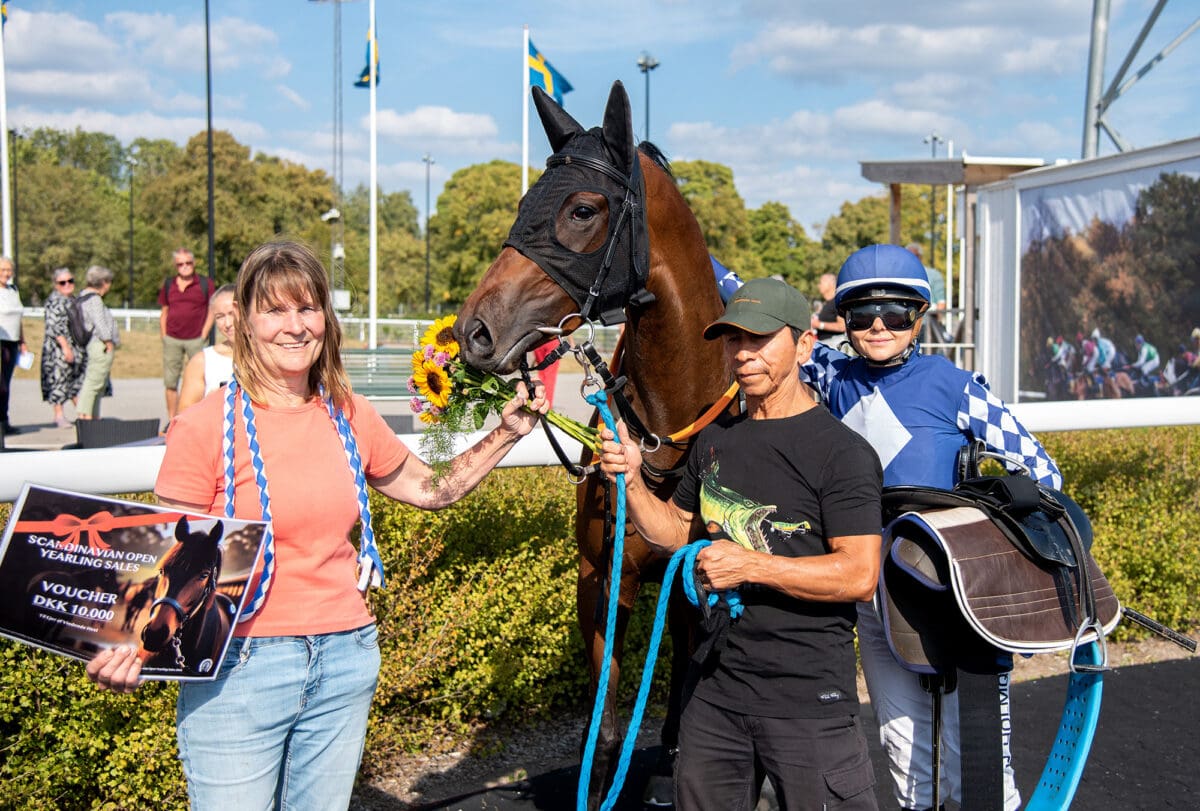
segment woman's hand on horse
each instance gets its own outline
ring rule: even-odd
[[[86,666],[87,677],[100,688],[120,693],[130,693],[137,689],[140,684],[140,674],[142,662],[134,647],[123,645],[100,652]]]
[[[600,456],[600,469],[611,481],[615,481],[618,474],[638,473],[642,463],[642,457],[637,443],[630,439],[625,422],[621,420],[617,424],[619,443],[615,439],[613,432],[607,428],[601,428],[600,436],[603,441]]]
[[[535,381],[532,400],[524,382],[520,380],[516,386],[516,394],[504,407],[501,417],[501,426],[519,437],[529,433],[536,425],[539,417],[549,411],[549,403],[545,395],[545,386],[539,381]]]

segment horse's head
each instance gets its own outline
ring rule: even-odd
[[[629,101],[621,82],[615,82],[610,94],[602,127],[586,130],[539,88],[534,89],[534,102],[554,152],[543,175],[526,193],[504,247],[463,306],[454,329],[466,362],[479,368],[504,373],[512,372],[526,352],[547,340],[567,317],[576,313],[609,324],[623,322],[625,305],[644,300],[648,270],[644,183],[632,129]],[[567,328],[579,326],[576,318]]]
[[[155,652],[162,650],[188,620],[199,612],[211,606],[215,598],[222,558],[220,543],[223,533],[223,524],[217,521],[208,533],[191,531],[186,517],[181,517],[176,526],[176,543],[160,562],[156,578],[154,597],[147,622],[142,631],[142,646],[146,651]]]

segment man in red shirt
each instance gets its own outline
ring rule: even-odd
[[[209,281],[196,275],[194,254],[186,248],[178,248],[173,255],[176,276],[165,283],[159,292],[158,301],[161,308],[160,319],[160,333],[163,343],[163,362],[165,393],[168,422],[176,416],[179,384],[182,372],[188,360],[202,349],[213,322],[213,316],[208,306],[212,291]]]

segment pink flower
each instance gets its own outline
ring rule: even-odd
[[[410,400],[410,409],[416,414],[422,413],[425,409],[425,403],[419,398],[415,397]]]
[[[423,353],[426,360],[430,360],[434,357],[436,350],[433,345],[426,345],[423,350]]]
[[[419,391],[415,383],[414,378],[410,377],[407,382],[407,390],[412,394],[418,394]]]
[[[436,353],[433,359],[435,364],[442,367],[445,367],[450,358],[449,354],[444,351]]]

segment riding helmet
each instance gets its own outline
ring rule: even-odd
[[[907,300],[928,304],[930,300],[930,287],[926,271],[920,260],[908,250],[894,245],[878,244],[859,249],[846,260],[839,271],[835,296],[835,304],[839,312],[844,311],[852,302],[883,299],[892,300]]]

